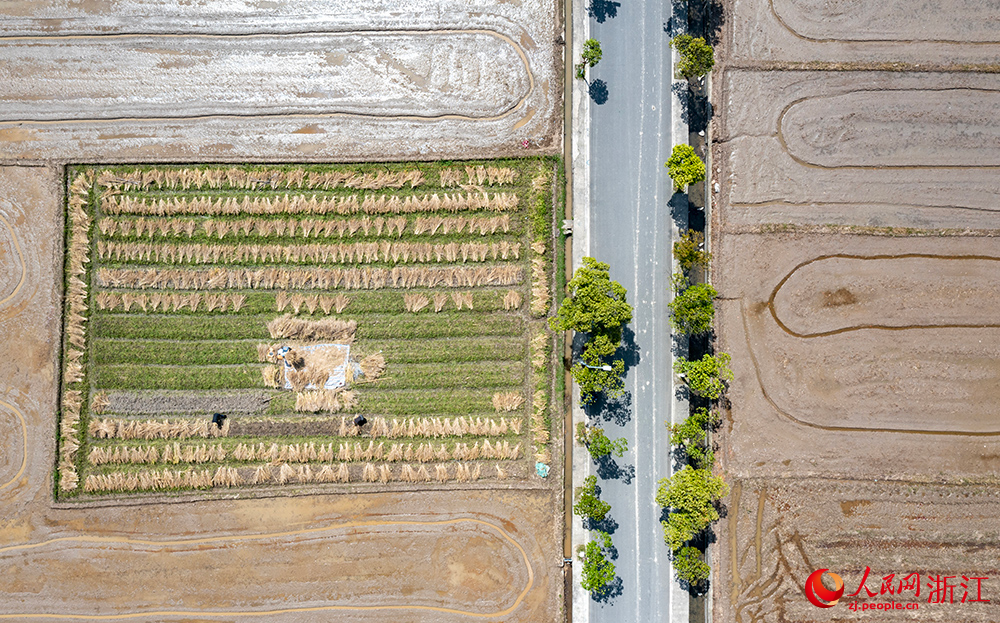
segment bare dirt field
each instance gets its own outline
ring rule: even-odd
[[[561,7],[554,2],[362,2],[219,0],[200,2],[145,0],[83,1],[35,0],[0,5],[0,204],[0,578],[0,620],[270,621],[554,621],[562,617],[562,498],[556,445],[553,478],[472,484],[341,484],[339,488],[295,482],[271,491],[172,492],[120,499],[55,501],[61,383],[64,293],[74,285],[65,273],[66,166],[79,163],[338,162],[461,159],[554,152],[559,148],[562,113]],[[222,397],[249,413],[262,409],[259,389]],[[151,415],[140,400],[118,404],[124,417]],[[203,411],[196,394],[174,404],[178,412]]]
[[[717,187],[713,220],[714,282],[721,294],[718,349],[732,354],[734,375],[720,441],[725,473],[733,488],[721,528],[713,597],[716,621],[910,620],[995,621],[998,486],[995,473],[1000,469],[1000,299],[1000,244],[996,239],[1000,196],[995,62],[998,40],[988,7],[965,2],[929,4],[743,0],[727,4],[714,86],[713,167]],[[808,603],[804,588],[807,576],[824,567],[843,577],[846,596],[829,611]],[[898,582],[910,573],[920,573],[921,592],[899,590]],[[919,603],[919,610],[861,610],[890,602]],[[938,576],[950,576],[951,593],[936,592]],[[867,567],[871,574],[856,598]]]
[[[520,140],[533,139],[535,150],[558,148],[562,115],[560,9],[554,0],[531,0],[500,4],[482,1],[397,2],[304,0],[295,2],[134,0],[82,2],[6,2],[0,9],[0,78],[7,86],[0,98],[0,161],[31,159],[94,162],[371,160],[494,157],[521,151]]]

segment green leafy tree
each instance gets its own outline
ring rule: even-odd
[[[621,458],[628,449],[627,439],[623,438],[612,440],[608,437],[603,429],[599,427],[587,427],[584,423],[580,422],[577,426],[576,440],[587,448],[590,455],[593,459],[598,459],[613,454],[617,457]]]
[[[685,272],[696,266],[706,268],[709,266],[711,259],[711,254],[701,249],[704,242],[704,233],[692,230],[688,230],[682,235],[681,239],[673,243],[673,256],[678,262],[681,268]]]
[[[602,595],[610,589],[610,584],[615,581],[616,573],[615,565],[607,557],[613,545],[609,534],[598,531],[594,533],[595,538],[587,543],[580,555],[580,559],[583,564],[581,586],[593,595]]]
[[[598,40],[591,38],[585,41],[582,56],[582,61],[575,65],[577,79],[585,79],[587,67],[593,68],[602,59],[602,51],[600,43]]]
[[[711,469],[714,462],[714,452],[707,442],[707,432],[720,424],[720,420],[717,414],[705,408],[698,408],[687,418],[679,424],[667,425],[670,436],[670,444],[681,448],[685,456],[697,469]]]
[[[686,144],[679,144],[674,147],[671,156],[665,164],[669,177],[673,180],[674,192],[684,192],[689,185],[705,180],[706,172],[704,162],[699,158],[692,147]]]
[[[707,354],[700,360],[689,361],[681,356],[675,362],[673,368],[676,373],[682,376],[691,391],[697,395],[713,400],[720,398],[725,389],[725,383],[732,380],[734,376],[732,370],[728,367],[732,357],[725,352],[715,356]]]
[[[627,290],[619,283],[610,279],[609,272],[609,265],[589,257],[583,257],[583,264],[574,274],[568,285],[569,289],[569,296],[563,300],[555,317],[548,320],[553,330],[574,330],[582,333],[607,335],[610,342],[617,345],[621,342],[621,327],[632,320],[632,308],[626,301]]]
[[[721,477],[713,476],[709,469],[697,469],[689,465],[676,472],[670,479],[664,478],[659,481],[655,499],[657,504],[670,510],[668,517],[663,523],[665,540],[672,550],[677,550],[720,517],[714,503],[728,494],[728,487]]]
[[[623,360],[619,359],[606,363],[602,360],[592,351],[585,348],[581,361],[573,365],[571,369],[572,376],[579,386],[581,394],[581,402],[585,404],[591,404],[597,400],[597,396],[601,393],[610,398],[615,398],[624,395],[624,385],[623,378],[625,373]],[[604,370],[602,366],[608,366],[611,370]]]
[[[701,36],[696,38],[686,34],[677,36],[672,39],[671,44],[679,53],[680,61],[675,73],[676,77],[689,79],[706,75],[714,67],[714,50]]]
[[[610,504],[600,499],[597,493],[596,476],[588,476],[584,481],[583,485],[576,490],[577,497],[577,501],[573,508],[573,512],[577,515],[595,522],[602,522],[611,508]]]
[[[692,585],[697,585],[708,579],[710,572],[710,566],[701,559],[701,552],[696,548],[688,546],[681,548],[674,553],[673,558],[673,565],[679,580],[685,581]]]
[[[668,304],[670,312],[670,323],[675,331],[691,335],[705,334],[711,330],[714,317],[714,298],[719,294],[710,284],[698,283],[685,288],[676,294]]]

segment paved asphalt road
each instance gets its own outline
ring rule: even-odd
[[[590,255],[611,265],[611,276],[629,290],[628,300],[634,307],[634,354],[627,358],[626,391],[631,403],[592,414],[591,421],[603,419],[609,437],[627,437],[630,451],[616,462],[623,472],[616,478],[613,470],[597,469],[603,498],[612,504],[611,515],[618,525],[613,535],[618,554],[616,562],[622,592],[605,603],[591,602],[591,623],[669,622],[669,587],[671,580],[660,522],[661,511],[653,501],[657,479],[669,475],[669,446],[664,421],[670,419],[670,338],[667,309],[670,268],[670,181],[663,166],[671,150],[670,55],[668,27],[671,2],[620,0],[620,6],[600,0],[591,0],[591,36],[602,42],[603,58],[590,72],[590,80],[606,82],[607,98],[603,104],[592,86],[590,170]]]

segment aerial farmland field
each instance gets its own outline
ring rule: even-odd
[[[534,475],[536,463],[551,464],[549,448],[553,337],[543,320],[551,309],[553,162],[533,159],[482,164],[256,168],[84,167],[69,172],[65,370],[62,406],[59,489],[61,495],[339,482],[442,482],[524,479]],[[212,424],[215,412],[227,418]]]

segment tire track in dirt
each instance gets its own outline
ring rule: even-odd
[[[27,456],[27,431],[26,420],[22,412],[12,404],[0,399],[0,406],[4,407],[15,414],[20,422],[22,434],[22,458],[20,467],[17,473],[9,480],[6,483],[0,484],[0,491],[10,486],[19,480],[26,470]]]
[[[45,126],[65,124],[94,124],[132,122],[169,122],[187,120],[232,119],[314,119],[347,118],[423,121],[451,120],[488,122],[502,120],[521,109],[534,92],[536,83],[527,55],[520,43],[505,34],[490,29],[431,29],[417,30],[337,31],[337,35],[363,35],[373,33],[383,35],[439,35],[462,34],[492,36],[511,46],[522,62],[528,81],[528,88],[524,95],[506,111],[498,115],[483,117],[450,113],[435,115],[402,115],[340,112],[314,113],[216,114],[169,117],[113,117],[94,119],[10,120],[0,121],[0,127],[19,126]],[[50,36],[18,36],[0,37],[0,43],[10,41],[26,41],[90,39],[117,40],[145,38],[162,39],[193,38],[214,39],[225,38],[229,39],[273,37],[272,33],[226,35],[216,34],[162,34],[128,33],[124,34],[101,34]],[[281,33],[281,35],[327,35],[332,33],[324,32],[305,31],[292,33]]]
[[[201,617],[264,617],[295,613],[334,611],[372,611],[415,610],[459,615],[482,619],[506,616],[519,607],[534,584],[534,572],[526,551],[507,531],[487,521],[468,518],[456,519],[432,521],[357,521],[328,526],[245,536],[237,535],[171,540],[158,540],[89,536],[61,537],[33,543],[0,547],[0,554],[37,549],[51,544],[67,542],[121,544],[148,547],[168,547],[201,545],[310,535],[352,528],[387,526],[442,526],[463,523],[477,524],[489,528],[511,545],[521,554],[528,576],[527,584],[508,608],[493,613],[480,613],[436,606],[406,605],[356,606],[334,605],[249,611],[222,611],[164,610],[119,614],[95,615],[56,613],[10,613],[0,614],[0,620],[63,619],[105,621],[124,620],[148,617],[187,617],[194,615]]]
[[[20,267],[20,277],[16,285],[10,295],[0,300],[0,310],[17,295],[24,283],[26,274],[26,266],[23,254],[16,236],[12,227],[6,218],[0,214],[0,222],[5,226],[9,233],[15,250],[17,254]]]
[[[763,381],[760,365],[752,344],[745,299],[740,297],[740,311],[747,350],[752,364],[758,385],[764,398],[778,414],[796,423],[810,428],[829,431],[878,433],[894,433],[939,436],[988,437],[1000,437],[1000,430],[982,432],[974,431],[956,431],[877,427],[854,427],[816,424],[796,417],[779,406],[769,393]],[[939,327],[911,327],[919,329]],[[973,328],[983,328],[980,324]]]
[[[856,44],[860,43],[867,44],[896,44],[901,45],[919,43],[933,43],[958,45],[981,46],[998,45],[1000,41],[968,41],[945,39],[905,39],[901,38],[887,39],[857,39],[823,38],[810,37],[801,34],[790,26],[778,12],[775,6],[775,0],[768,0],[769,7],[772,14],[782,27],[795,37],[804,41],[823,43],[839,43],[846,44],[851,43]]]
[[[784,119],[790,110],[801,103],[811,100],[822,99],[862,93],[875,93],[881,95],[886,93],[907,92],[913,93],[918,91],[933,92],[969,91],[987,93],[998,93],[997,89],[941,87],[943,88],[926,88],[884,89],[880,90],[866,89],[858,89],[832,95],[814,95],[798,98],[794,100],[783,108],[778,116],[777,123],[776,136],[781,148],[794,162],[808,168],[831,170],[845,169],[874,171],[886,169],[891,170],[963,169],[977,169],[981,170],[1000,169],[1000,165],[913,165],[909,164],[893,165],[823,165],[810,162],[794,154],[787,144],[784,134]]]
[[[875,324],[853,325],[827,331],[811,333],[798,333],[788,327],[778,316],[774,303],[776,296],[788,280],[799,270],[813,263],[833,258],[865,260],[887,260],[917,258],[923,259],[1000,261],[1000,257],[981,255],[942,255],[913,253],[908,254],[871,255],[833,254],[822,255],[800,263],[781,279],[772,291],[768,300],[767,306],[776,324],[787,334],[794,337],[805,339],[835,335],[858,330],[877,330],[898,331],[915,329],[980,328],[1000,328],[1000,323],[959,323],[896,325],[881,325]]]

